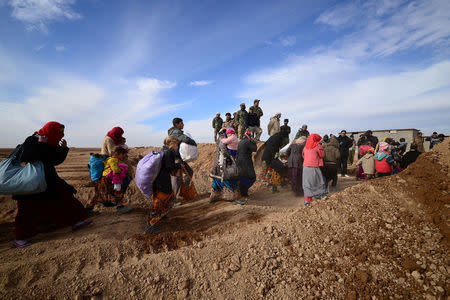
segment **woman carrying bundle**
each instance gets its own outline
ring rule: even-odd
[[[40,161],[43,163],[47,188],[44,192],[26,195],[13,196],[13,199],[17,200],[18,209],[15,221],[15,236],[14,247],[21,248],[31,245],[27,240],[38,233],[50,231],[67,226],[72,226],[72,230],[77,230],[90,224],[91,222],[82,221],[87,218],[87,213],[83,206],[74,196],[77,192],[75,188],[59,177],[54,166],[61,164],[66,159],[69,149],[64,138],[64,125],[57,122],[49,122],[42,128],[31,136],[27,138],[23,144],[23,153],[21,157],[22,162],[30,163]]]

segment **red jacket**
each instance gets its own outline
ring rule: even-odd
[[[393,163],[393,159],[389,152],[382,150],[375,155],[375,167],[377,172],[380,173],[392,173],[393,169],[393,166],[389,162]]]
[[[314,148],[312,149],[308,149],[304,148],[303,151],[303,156],[304,160],[303,162],[303,166],[308,167],[318,167],[323,166],[323,158],[325,157],[325,153],[323,147],[319,144]]]

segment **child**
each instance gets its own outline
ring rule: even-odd
[[[126,164],[120,163],[116,166],[122,171],[119,173],[115,173],[113,169],[106,175],[106,178],[110,180],[114,185],[114,191],[119,192],[122,190],[122,184],[124,179],[127,175],[128,169],[128,165]]]
[[[369,148],[362,158],[360,158],[357,163],[358,166],[362,166],[363,171],[361,175],[360,179],[366,180],[373,179],[375,174],[375,165],[374,154],[374,150],[373,148]]]
[[[392,174],[393,170],[393,166],[395,163],[394,159],[390,153],[388,152],[389,144],[386,142],[381,142],[379,145],[379,151],[376,153],[375,158],[375,167],[379,177],[388,176]]]
[[[226,131],[227,138],[221,139],[221,141],[222,143],[227,145],[228,153],[235,158],[236,158],[237,154],[238,144],[239,144],[239,140],[237,137],[233,128],[228,128]]]
[[[180,142],[175,136],[168,136],[164,141],[163,149],[164,153],[162,160],[160,171],[153,183],[153,202],[148,223],[145,229],[146,232],[154,233],[156,234],[161,232],[161,229],[154,225],[164,217],[173,206],[175,199],[174,193],[172,187],[171,179],[170,175],[181,171],[182,167],[181,163],[175,163],[175,158]]]
[[[124,148],[118,145],[113,152],[113,156],[106,160],[104,163],[105,166],[103,171],[102,178],[97,182],[97,186],[98,196],[91,200],[88,206],[86,207],[88,211],[93,209],[97,201],[102,203],[105,207],[113,206],[117,205],[117,212],[119,215],[127,213],[133,209],[126,207],[122,204],[124,194],[122,184],[126,175],[121,179],[121,186],[116,186],[116,188],[111,180],[111,174],[108,179],[107,175],[111,172],[116,173],[114,174],[121,177],[122,170],[119,166],[119,164],[123,164],[127,157],[128,151]]]

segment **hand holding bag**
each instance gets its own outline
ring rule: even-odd
[[[21,158],[24,150],[23,145],[19,145],[8,158],[4,159],[0,164],[0,194],[24,195],[44,192],[47,188],[43,163],[40,160],[32,163],[28,163],[24,166],[21,165]]]

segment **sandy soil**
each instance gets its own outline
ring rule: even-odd
[[[160,299],[186,298],[231,299],[290,298],[363,299],[445,299],[450,294],[449,217],[449,165],[450,143],[446,141],[431,152],[421,156],[417,162],[398,175],[357,184],[353,179],[340,180],[337,188],[329,199],[316,201],[307,209],[302,206],[303,199],[294,197],[286,186],[279,194],[273,194],[259,183],[252,188],[250,201],[243,206],[225,202],[210,204],[204,196],[209,192],[210,183],[207,176],[214,160],[214,144],[199,145],[200,158],[192,164],[196,173],[194,180],[200,196],[196,200],[175,208],[169,213],[169,219],[160,223],[164,233],[157,235],[144,233],[148,202],[132,183],[126,197],[128,204],[134,207],[134,212],[117,217],[113,209],[101,208],[101,214],[93,219],[93,225],[75,233],[68,228],[34,237],[32,246],[24,249],[12,249],[15,202],[9,197],[0,197],[0,298],[5,299],[84,299],[146,299],[153,297]],[[93,149],[71,149],[68,159],[58,168],[59,175],[78,188],[77,197],[85,204],[93,194],[86,165]],[[131,150],[130,160],[134,165],[150,148],[136,148]],[[2,150],[0,157],[5,157],[9,150]]]

